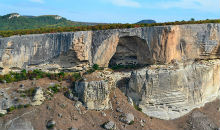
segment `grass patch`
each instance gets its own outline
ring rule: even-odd
[[[131,125],[135,124],[134,123],[134,121],[132,121],[128,124]]]
[[[6,116],[5,115],[5,114],[0,113],[0,117]]]
[[[29,89],[24,91],[24,95],[30,97],[32,97],[35,93],[36,87],[32,88]]]
[[[61,88],[61,86],[57,84],[53,85],[55,86],[51,86],[47,89],[53,92],[52,93],[56,94],[56,93],[60,92]]]
[[[133,104],[135,109],[138,111],[142,112],[142,109],[139,107],[134,103]]]
[[[8,107],[7,112],[11,112],[15,110],[16,108],[13,106],[9,108]]]
[[[16,82],[29,79],[30,80],[37,79],[37,80],[39,79],[48,77],[51,80],[56,80],[60,82],[65,80],[69,80],[73,82],[74,81],[80,80],[82,78],[80,74],[80,73],[77,72],[72,74],[73,73],[66,73],[62,72],[58,73],[50,73],[44,72],[40,70],[36,69],[37,70],[29,71],[23,70],[19,73],[15,72],[11,72],[5,75],[0,75],[0,82],[2,83],[6,83],[4,82],[9,83]]]

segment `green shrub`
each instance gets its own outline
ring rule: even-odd
[[[134,103],[133,104],[135,109],[142,112],[142,109],[139,107]]]
[[[5,115],[1,113],[0,112],[0,117],[3,117]]]
[[[87,73],[90,74],[96,71],[92,68],[92,69],[87,70]]]
[[[17,109],[13,106],[9,108],[6,110],[9,112],[15,111],[13,110]]]
[[[27,96],[24,94],[22,94],[19,96],[25,98]]]
[[[99,69],[99,65],[97,64],[95,64],[91,67],[95,70],[98,70]]]
[[[134,124],[134,121],[132,121],[128,124],[130,125]]]
[[[80,74],[81,73],[76,72],[78,73],[75,73],[72,75],[74,79],[74,81],[80,80],[82,78]]]
[[[24,105],[18,105],[17,108],[19,109],[24,108]]]
[[[55,94],[59,92],[60,92],[61,86],[56,84],[54,86],[50,86],[48,89],[50,90]]]
[[[26,104],[25,103],[24,108],[27,108],[31,106],[30,104]]]
[[[36,87],[32,88],[31,88],[25,91],[24,94],[29,97],[32,97],[35,93]]]

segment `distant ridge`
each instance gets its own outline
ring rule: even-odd
[[[47,28],[66,27],[73,27],[87,25],[93,25],[104,24],[102,23],[98,23],[80,22],[72,21],[58,15],[51,15],[33,16],[27,16],[23,15],[23,16],[17,13],[13,13],[2,16],[0,16],[0,30],[15,30],[28,29]]]
[[[156,23],[156,21],[154,20],[142,20],[136,23],[137,24],[149,24]]]

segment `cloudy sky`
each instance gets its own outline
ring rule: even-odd
[[[16,12],[25,15],[34,15],[34,16],[50,14],[56,14],[67,18],[74,21],[100,22],[109,23],[133,23],[143,19],[153,19],[159,22],[173,21],[180,20],[188,20],[194,17],[196,20],[205,19],[220,19],[220,0],[0,0],[0,15],[4,15],[10,13]]]

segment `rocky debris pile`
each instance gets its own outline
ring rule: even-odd
[[[202,112],[198,111],[194,111],[191,116],[189,123],[189,124],[191,128],[191,130],[216,130],[218,129],[216,124],[204,114]]]
[[[110,95],[111,89],[110,87],[109,87],[107,82],[103,80],[95,81],[86,81],[86,79],[84,79],[84,80],[76,82],[75,85],[75,91],[78,95],[79,99],[83,102],[83,104],[87,109],[96,110],[102,110],[109,109],[111,107],[109,101],[110,103],[109,93]]]
[[[45,99],[43,89],[41,87],[37,87],[35,90],[35,92],[33,96],[33,101],[32,99],[33,103],[32,101],[31,105],[36,106],[38,106],[42,104]]]
[[[116,124],[112,121],[108,121],[110,122],[107,122],[103,125],[104,129],[109,130],[113,130],[117,129]]]

